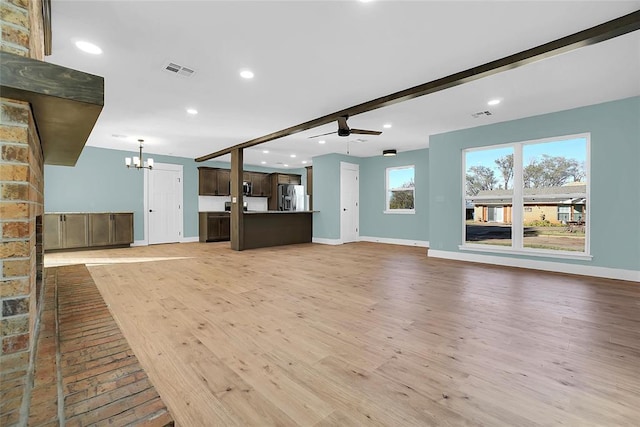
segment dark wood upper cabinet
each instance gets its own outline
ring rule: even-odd
[[[199,167],[199,195],[208,196],[226,196],[230,195],[230,169],[223,169],[207,167]],[[243,174],[243,181],[251,182],[252,187],[250,196],[257,197],[271,197],[272,193],[272,185],[271,176],[280,176],[282,181],[277,183],[297,184],[301,183],[301,175],[275,174],[270,174],[259,172],[244,171]]]
[[[199,167],[199,195],[217,195],[218,181],[218,174],[217,169],[206,167]]]
[[[252,185],[251,190],[251,196],[261,196],[263,195],[262,184],[263,181],[261,173],[256,173],[253,172],[249,173],[249,181]]]
[[[277,173],[278,174],[273,174],[276,178],[276,184],[289,184],[300,185],[301,183],[301,175],[300,175]]]
[[[217,195],[222,196],[230,196],[230,170],[224,169],[217,169]]]
[[[249,172],[249,180],[252,184],[252,188],[251,195],[257,197],[270,197],[271,193],[270,185],[269,174],[258,172]]]
[[[221,169],[206,167],[199,167],[199,190],[198,194],[205,196],[226,196],[230,195],[230,171],[226,169]]]

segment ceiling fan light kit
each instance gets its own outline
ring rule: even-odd
[[[397,150],[395,149],[386,149],[384,150],[383,151],[383,156],[385,157],[389,157],[396,156],[397,152]]]

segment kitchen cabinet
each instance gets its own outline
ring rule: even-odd
[[[117,246],[128,245],[133,242],[133,213],[49,213],[44,216],[44,250],[77,249],[94,247]]]
[[[221,169],[206,167],[199,167],[199,182],[198,184],[199,190],[198,194],[204,196],[226,196],[230,195],[230,171],[226,169]]]
[[[258,197],[268,197],[271,195],[271,191],[269,175],[264,173],[256,172],[250,172],[249,180],[252,184],[252,189],[251,196]]]
[[[217,169],[217,195],[222,196],[230,196],[230,170],[224,169]]]
[[[230,170],[206,167],[199,167],[199,195],[206,196],[230,196]],[[265,173],[245,171],[243,174],[243,181],[252,183],[252,188],[250,196],[257,197],[270,197],[271,193],[270,175]]]
[[[203,242],[226,241],[230,241],[230,214],[226,212],[199,212],[199,241]]]
[[[198,167],[199,175],[199,195],[216,195],[217,193],[218,176],[217,169],[206,167]]]
[[[273,174],[276,178],[276,183],[279,184],[289,184],[300,185],[301,183],[301,177],[300,175],[288,174],[276,173],[278,174]]]
[[[272,193],[271,183],[269,174],[263,174],[262,177],[262,185],[263,195],[266,197],[271,197]]]
[[[89,213],[89,246],[93,247],[98,246],[127,245],[133,242],[133,214],[129,213]]]

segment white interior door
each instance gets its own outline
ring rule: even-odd
[[[182,165],[164,164],[156,164],[152,170],[148,172],[148,238],[149,244],[154,244],[178,242],[182,239],[182,208],[183,202]]]
[[[354,242],[358,240],[359,230],[359,165],[341,162],[340,199],[340,215],[341,237],[342,243]]]

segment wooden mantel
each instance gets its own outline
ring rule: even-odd
[[[53,64],[5,52],[0,52],[0,96],[30,103],[43,149],[45,164],[73,166],[77,161],[104,105],[104,78]]]

